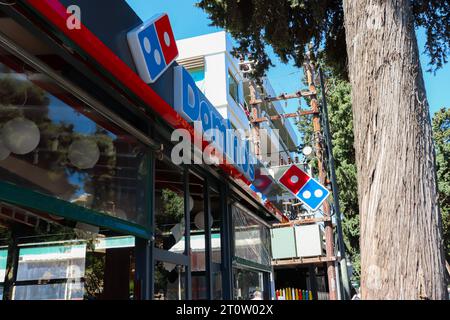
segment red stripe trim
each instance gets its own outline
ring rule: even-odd
[[[24,0],[30,5],[88,54],[107,71],[150,107],[154,111],[172,126],[178,129],[187,129],[193,138],[194,128],[184,119],[165,101],[151,88],[127,65],[117,56],[99,39],[85,26],[80,21],[81,29],[71,29],[67,28],[67,21],[70,15],[67,12],[67,8],[57,0]],[[219,165],[222,169],[236,179],[240,179],[248,185],[251,183],[233,165],[226,163]],[[203,149],[210,143],[203,140]],[[270,208],[274,209],[273,205],[271,204],[265,207],[273,212]],[[276,212],[282,215],[280,211],[275,208]]]

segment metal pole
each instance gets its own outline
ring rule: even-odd
[[[334,209],[336,217],[336,221],[338,238],[338,245],[341,258],[340,265],[342,280],[344,291],[344,299],[351,299],[350,282],[348,271],[346,258],[345,245],[343,240],[343,236],[341,220],[341,215],[339,199],[339,189],[336,176],[334,158],[332,151],[332,141],[330,132],[328,110],[325,92],[324,80],[322,71],[320,67],[318,71],[319,75],[320,84],[322,91],[322,111],[324,122],[324,135],[327,146],[329,165],[334,203]]]
[[[205,243],[205,262],[206,280],[206,284],[207,294],[206,296],[208,300],[213,300],[213,284],[212,261],[211,227],[212,225],[211,216],[210,193],[210,189],[209,178],[204,179],[204,219]]]
[[[191,258],[191,250],[190,235],[191,231],[190,226],[190,199],[189,194],[190,196],[189,179],[189,171],[186,165],[183,169],[184,191],[184,196],[185,228],[185,255]],[[188,263],[186,267],[185,282],[185,292],[186,300],[192,300],[192,289],[191,266],[191,259],[188,259]]]
[[[337,300],[338,296],[337,295],[336,278],[334,262],[331,260],[335,257],[333,227],[332,224],[331,219],[324,222],[325,232],[326,255],[329,260],[327,263],[327,270],[329,289],[329,294],[330,300]],[[322,146],[319,138],[321,134],[321,128],[319,112],[320,112],[319,106],[317,100],[317,96],[313,95],[311,98],[311,108],[314,112],[313,119],[314,134],[316,139],[316,155],[318,162],[319,182],[326,186],[327,169],[324,166],[324,156]],[[315,83],[313,77],[313,68],[309,60],[304,66],[310,92],[316,92]],[[323,207],[324,217],[331,218],[331,212],[329,203],[325,200]]]

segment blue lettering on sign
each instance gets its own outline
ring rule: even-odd
[[[163,54],[162,49],[159,43],[157,33],[154,25],[150,25],[147,29],[143,30],[138,36],[139,37],[139,41],[142,45],[142,53],[144,57],[149,72],[152,79],[156,79],[162,73],[167,66],[163,60]],[[159,57],[159,61],[155,59],[155,56]],[[148,48],[148,52],[146,51]]]
[[[183,118],[189,122],[194,122],[198,121],[202,123],[202,129],[204,133],[211,129],[217,129],[212,136],[207,135],[208,140],[229,160],[234,161],[235,167],[251,181],[253,181],[255,176],[255,168],[254,170],[255,158],[251,153],[249,141],[241,139],[236,133],[230,133],[231,125],[229,119],[224,119],[221,115],[198,88],[190,74],[181,66],[176,66],[174,70],[174,108]]]
[[[200,104],[200,111],[202,126],[203,130],[206,131],[212,129],[212,125],[213,121],[212,120],[211,109],[207,101],[205,100],[203,100]]]

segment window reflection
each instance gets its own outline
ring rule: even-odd
[[[0,51],[0,180],[68,201],[87,208],[142,225],[146,223],[145,204],[146,150],[144,146],[131,136],[104,119],[92,109],[60,88],[47,77],[29,69],[24,70],[23,63],[11,60],[4,52]]]
[[[213,274],[212,285],[213,292],[212,296],[214,300],[222,299],[222,275],[221,271],[222,269],[221,264],[222,260],[221,253],[221,239],[222,217],[221,202],[220,195],[219,191],[215,190],[214,188],[210,188],[210,193],[211,213],[213,221],[211,231],[211,244],[212,252],[211,256],[212,264],[212,276]]]
[[[236,206],[232,206],[232,215],[234,231],[234,256],[253,262],[268,266],[271,266],[271,255],[270,232],[268,228],[251,216],[244,210]]]
[[[185,249],[185,243],[184,239],[185,231],[184,196],[184,184],[182,171],[177,167],[163,161],[156,161],[155,168],[155,220],[156,224],[155,229],[155,246],[160,249],[169,250],[176,253],[184,253]]]
[[[134,278],[134,237],[100,237],[88,240],[72,241],[62,241],[55,244],[51,242],[32,243],[21,247],[20,251],[16,283],[12,300],[114,300],[118,299],[125,300],[133,298]],[[114,245],[118,241],[122,242],[121,246]]]
[[[158,261],[155,265],[155,294],[154,296],[155,300],[185,300],[185,267],[180,265],[173,264],[171,263]]]
[[[110,230],[102,228],[93,233],[94,227],[64,219],[52,219],[50,215],[13,205],[8,203],[0,202],[0,286],[7,300],[48,300],[77,300],[81,299],[96,300],[105,300],[118,299],[125,300],[134,298],[135,258],[135,237],[119,234]],[[16,267],[17,272],[12,272]],[[9,254],[10,261],[7,260]]]
[[[252,271],[244,269],[238,268],[233,268],[234,280],[234,300],[263,300],[264,293],[263,278],[263,272]]]
[[[191,265],[192,293],[192,300],[202,300],[208,298],[208,294],[206,270],[206,252],[205,229],[212,227],[212,218],[210,215],[210,225],[206,226],[206,213],[204,192],[205,184],[205,180],[193,173],[190,173],[189,178],[189,195],[195,201],[191,213],[191,221],[190,228],[191,232],[190,237],[190,250],[189,250]]]

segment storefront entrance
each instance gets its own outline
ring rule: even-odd
[[[187,168],[182,169],[171,164],[167,161],[156,161],[155,178],[155,224],[156,236],[154,253],[155,267],[154,293],[155,299],[168,300],[175,300],[192,299],[196,300],[211,299],[223,299],[222,272],[223,268],[222,261],[223,257],[222,246],[223,216],[224,214],[220,186],[216,181]]]

